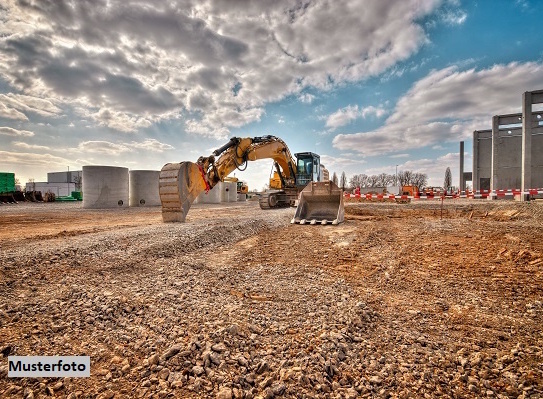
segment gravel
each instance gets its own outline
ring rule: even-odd
[[[0,251],[0,394],[7,397],[132,398],[200,397],[223,398],[493,397],[543,397],[543,317],[541,259],[543,232],[535,208],[521,208],[518,214],[501,204],[496,208],[464,206],[448,207],[444,220],[434,207],[416,205],[356,205],[347,207],[347,221],[341,226],[290,226],[293,209],[263,212],[253,207],[243,208],[234,217],[202,208],[191,223],[143,225],[25,242]],[[6,379],[7,355],[90,355],[92,375],[86,379]]]

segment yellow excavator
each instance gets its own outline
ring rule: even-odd
[[[260,137],[244,138],[234,137],[207,157],[200,157],[195,164],[189,161],[165,164],[160,173],[159,190],[162,207],[163,222],[184,222],[191,205],[200,193],[212,189],[218,182],[228,180],[228,175],[235,170],[245,170],[249,161],[269,158],[273,160],[278,181],[273,188],[260,195],[259,204],[262,209],[266,209],[295,206],[298,199],[297,209],[291,223],[310,224],[337,224],[344,221],[343,191],[331,181],[323,179],[329,174],[320,163],[320,156],[311,152],[297,153],[295,161],[284,141],[277,137],[269,135]]]

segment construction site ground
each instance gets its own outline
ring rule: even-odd
[[[0,205],[0,397],[134,398],[351,398],[364,397],[421,398],[454,397],[543,398],[543,203],[536,202],[449,200],[405,204],[364,202],[346,203],[345,222],[339,226],[290,225],[295,209],[260,211],[257,202],[193,206],[183,224],[162,224],[160,207],[95,210],[83,209],[81,203]],[[86,355],[91,357],[90,378],[8,378],[8,355]]]

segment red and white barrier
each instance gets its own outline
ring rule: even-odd
[[[412,199],[418,200],[433,199],[439,200],[442,198],[448,199],[463,198],[486,198],[490,197],[501,198],[509,196],[513,197],[523,195],[543,195],[543,188],[539,188],[535,189],[530,189],[523,192],[519,189],[499,190],[489,191],[491,190],[464,191],[446,195],[440,193],[436,193],[433,195],[422,194],[413,196],[405,195],[383,194],[353,194],[346,192],[344,194],[345,198],[351,198],[371,200],[373,199],[382,200],[394,200],[399,199],[403,200]]]

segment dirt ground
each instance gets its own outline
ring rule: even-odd
[[[438,200],[405,204],[381,203],[346,203],[346,221],[338,226],[290,225],[295,209],[261,211],[256,202],[192,206],[185,224],[162,224],[160,207],[86,211],[77,203],[0,205],[0,393],[3,397],[132,398],[196,397],[225,398],[487,397],[510,398],[543,398],[543,202],[450,200],[441,207]],[[7,359],[11,355],[87,355],[91,357],[91,378],[23,379],[7,378]]]

